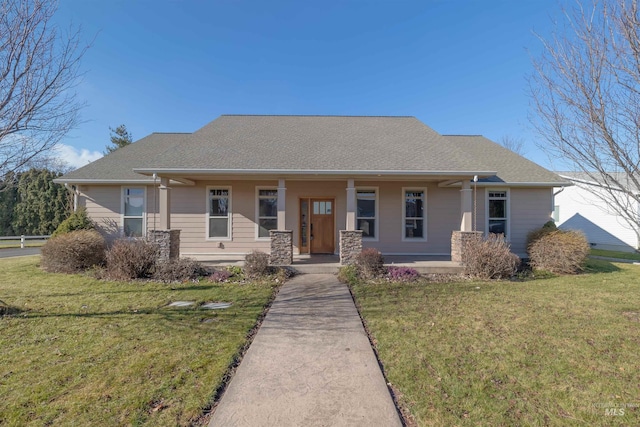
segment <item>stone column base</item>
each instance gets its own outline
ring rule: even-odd
[[[291,265],[293,262],[293,252],[292,231],[288,230],[270,230],[271,247],[270,260],[270,265],[279,266]]]
[[[159,252],[158,259],[162,261],[179,258],[180,244],[180,230],[150,230],[147,237],[151,241],[156,243],[159,248]]]
[[[466,246],[469,241],[478,240],[482,238],[484,232],[473,232],[453,231],[451,241],[451,261],[459,263],[464,264],[466,259]]]
[[[350,265],[354,263],[358,254],[362,253],[362,240],[363,230],[340,230],[340,261],[341,265]]]

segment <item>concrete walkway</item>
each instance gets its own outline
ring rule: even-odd
[[[332,275],[318,274],[308,274],[295,277],[283,286],[215,411],[209,426],[381,426],[390,427],[402,425],[348,289]]]

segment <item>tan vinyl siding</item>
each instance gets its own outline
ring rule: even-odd
[[[510,188],[511,228],[511,236],[510,240],[511,244],[511,248],[513,252],[522,256],[526,256],[526,235],[531,231],[538,228],[551,219],[552,211],[553,188]]]
[[[377,215],[379,235],[377,241],[363,240],[363,246],[377,249],[384,253],[391,254],[450,254],[451,231],[459,227],[460,205],[460,194],[459,189],[445,188],[439,188],[436,183],[408,181],[404,182],[381,182],[377,183],[363,182],[356,182],[356,187],[378,187],[378,203],[379,211]],[[403,240],[404,226],[403,210],[404,196],[402,189],[425,189],[426,199],[426,241],[413,241]]]

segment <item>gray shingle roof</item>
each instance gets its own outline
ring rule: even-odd
[[[103,180],[150,179],[140,174],[134,173],[132,169],[149,171],[165,169],[234,170],[340,171],[461,172],[499,171],[495,179],[510,182],[562,182],[561,178],[545,169],[480,136],[442,136],[413,117],[295,116],[270,116],[224,115],[191,134],[153,134],[62,177],[60,181]]]
[[[461,153],[473,159],[480,170],[492,170],[497,171],[496,176],[480,180],[481,182],[530,183],[566,183],[565,179],[535,163],[496,143],[480,135],[465,136],[461,135],[443,135],[449,144],[452,151]]]

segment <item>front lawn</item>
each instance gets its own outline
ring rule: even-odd
[[[199,417],[210,403],[228,368],[247,339],[247,335],[274,294],[275,288],[268,284],[219,284],[206,281],[178,284],[106,282],[79,275],[46,274],[37,268],[38,257],[0,260],[0,300],[21,312],[0,318],[0,425],[62,425],[103,426],[126,425],[188,425]],[[206,310],[191,308],[168,308],[167,304],[177,300],[203,302],[232,302],[232,307],[222,310]]]
[[[590,261],[591,273],[524,282],[478,282],[391,284],[355,284],[352,289],[378,352],[388,379],[398,393],[401,405],[411,414],[411,425],[434,426],[597,425],[640,425],[640,385],[638,369],[640,360],[640,266]]]
[[[592,248],[590,251],[590,255],[612,258],[633,260],[636,261],[640,261],[640,253],[636,252],[627,252],[606,250],[600,249],[596,249]]]

